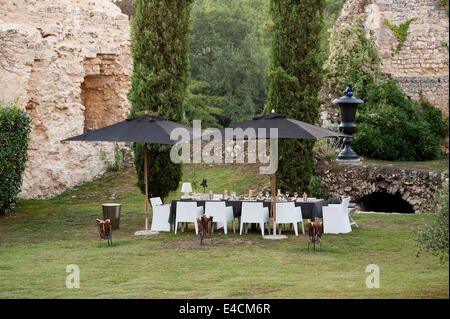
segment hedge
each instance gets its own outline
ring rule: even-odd
[[[31,131],[31,117],[24,111],[17,107],[17,102],[6,105],[0,104],[0,215],[6,215],[15,202],[22,185],[22,176],[27,159],[28,137]]]

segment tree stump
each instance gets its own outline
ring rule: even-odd
[[[315,254],[316,248],[316,243],[318,243],[321,249],[321,239],[323,232],[323,224],[320,220],[320,219],[316,217],[314,223],[313,221],[312,223],[310,219],[307,220],[308,243],[308,251],[311,243],[313,246],[313,250]]]
[[[97,226],[101,240],[107,240],[108,242],[108,246],[112,246],[112,225],[110,219],[104,220],[96,219],[97,222]]]
[[[206,238],[210,238],[211,236],[212,226],[213,220],[213,216],[208,217],[204,214],[197,218],[198,227],[201,240],[200,245],[204,245],[204,239]]]

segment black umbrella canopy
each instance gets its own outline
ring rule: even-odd
[[[63,140],[64,141],[98,141],[121,142],[137,142],[146,143],[169,144],[175,144],[178,140],[171,140],[170,135],[173,129],[180,128],[186,129],[189,134],[190,139],[192,136],[192,128],[175,122],[170,121],[162,117],[150,115],[146,114],[135,118],[127,119],[121,122],[73,137]]]
[[[329,137],[348,137],[348,135],[342,133],[336,132],[317,126],[299,121],[286,115],[275,113],[270,113],[272,114],[257,117],[245,122],[239,123],[230,127],[234,129],[239,128],[245,131],[245,130],[250,128],[255,130],[256,138],[270,138],[270,128],[278,128],[278,139],[319,139]],[[234,139],[247,139],[247,136],[234,137]],[[224,138],[225,136],[225,129],[221,129],[220,132]],[[206,138],[216,131],[203,134]],[[259,129],[263,129],[261,133]],[[259,135],[263,134],[264,131],[265,135]]]

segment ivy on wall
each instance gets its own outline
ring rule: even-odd
[[[389,20],[385,18],[384,22],[390,29],[394,34],[398,41],[398,43],[395,49],[391,48],[392,54],[391,52],[392,57],[395,54],[400,52],[406,39],[408,35],[408,31],[410,24],[414,21],[418,19],[416,18],[412,18],[407,20],[403,23],[397,26],[397,25],[392,24]]]

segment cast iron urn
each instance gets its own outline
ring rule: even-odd
[[[355,122],[356,111],[358,104],[364,103],[363,101],[354,97],[353,96],[353,83],[349,83],[347,88],[344,92],[344,96],[340,98],[333,101],[334,104],[339,104],[341,116],[341,123],[339,126],[339,131],[348,135],[353,135],[357,131],[357,127],[354,122]],[[352,140],[352,137],[344,137],[344,148],[339,154],[337,159],[338,161],[360,163],[359,157],[353,150],[350,145]]]

